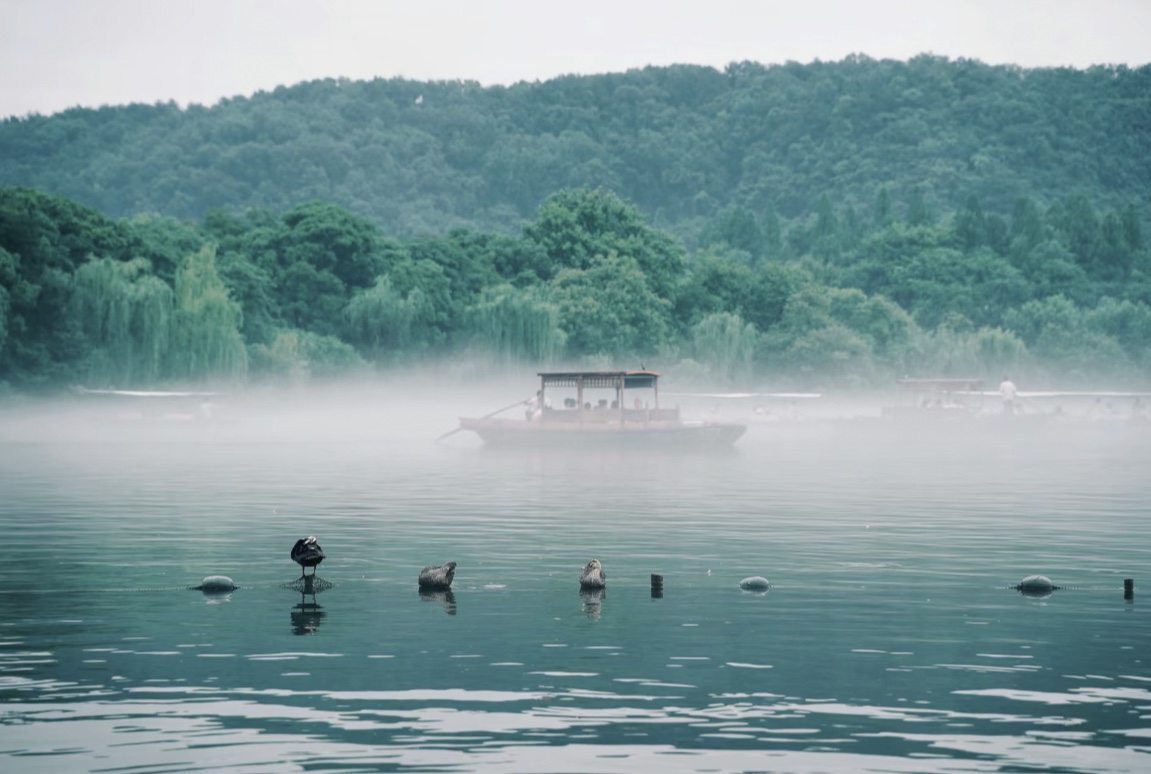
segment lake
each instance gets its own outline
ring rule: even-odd
[[[1151,772],[1151,426],[1129,422],[903,431],[876,419],[754,423],[730,453],[502,453],[460,433],[434,444],[460,413],[477,415],[501,403],[500,396],[422,395],[417,401],[381,393],[239,400],[211,423],[121,422],[78,405],[19,404],[0,411],[0,585],[0,770],[14,772],[778,772]],[[289,549],[305,535],[316,535],[326,554],[316,594],[301,594]],[[453,593],[421,596],[415,584],[421,566],[457,561]],[[602,561],[609,581],[603,595],[580,594],[578,572],[593,557]],[[1045,597],[1027,597],[1010,587],[1038,572],[1064,587]],[[217,573],[232,577],[241,588],[221,596],[187,589]],[[772,581],[767,593],[741,592],[739,580],[758,574]],[[663,596],[651,593],[652,573],[664,575]],[[1124,599],[1124,578],[1135,578],[1134,599]]]

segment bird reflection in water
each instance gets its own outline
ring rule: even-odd
[[[302,593],[300,603],[294,606],[290,614],[293,634],[304,636],[315,635],[326,614],[323,609],[316,601],[315,593],[310,594]]]
[[[606,594],[606,588],[599,588],[597,589],[584,589],[580,591],[581,603],[581,609],[586,614],[589,619],[598,620],[601,616],[601,612],[602,602]]]
[[[300,602],[293,607],[291,614],[292,629],[294,634],[308,636],[316,634],[320,624],[326,615],[322,607],[316,601],[317,594],[333,587],[333,584],[318,577],[313,573],[282,586],[301,593]]]
[[[457,606],[454,592],[449,589],[445,590],[441,590],[419,589],[419,596],[422,602],[442,602],[444,611],[448,615],[457,615]]]

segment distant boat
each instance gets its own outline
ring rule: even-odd
[[[122,422],[209,423],[215,418],[218,400],[226,393],[207,391],[175,391],[92,389],[78,386],[72,388],[72,393],[85,402],[102,408],[110,419]]]
[[[977,417],[984,409],[984,381],[977,378],[907,378],[896,381],[897,395],[895,404],[882,406],[882,417],[889,420],[935,421],[940,420],[966,421]]]
[[[659,372],[645,370],[626,371],[547,372],[539,374],[541,386],[533,398],[513,404],[497,413],[519,407],[525,412],[521,418],[499,418],[491,415],[479,418],[460,418],[460,429],[473,431],[487,444],[495,446],[544,446],[556,448],[587,446],[641,446],[666,449],[713,447],[731,447],[747,430],[746,424],[681,419],[679,406],[669,408],[659,405]]]
[[[1011,400],[1007,402],[998,390],[985,390],[983,380],[975,378],[917,378],[897,380],[897,399],[894,405],[885,405],[882,410],[883,420],[898,420],[907,425],[923,424],[929,426],[944,422],[950,426],[988,427],[998,429],[1008,425],[1021,428],[1043,426],[1054,420],[1144,420],[1144,400],[1151,397],[1151,393],[1140,392],[1090,391],[1015,391]]]

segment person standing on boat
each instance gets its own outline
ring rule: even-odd
[[[1004,413],[1011,414],[1015,414],[1015,403],[1017,395],[1017,389],[1013,382],[1006,375],[999,386],[999,392],[1003,402],[1003,407]]]
[[[527,409],[525,413],[527,421],[533,421],[542,416],[543,400],[543,391],[538,389],[537,393],[526,401]]]

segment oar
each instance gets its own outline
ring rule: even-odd
[[[497,410],[483,416],[482,419],[490,418],[498,414],[520,405],[524,405],[530,398],[519,400]],[[464,429],[463,427],[458,427],[436,438],[434,442],[439,442],[447,438]]]

